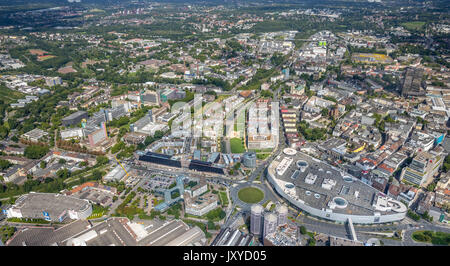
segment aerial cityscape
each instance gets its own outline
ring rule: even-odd
[[[239,246],[450,246],[450,100],[450,2],[443,0],[323,0],[167,0],[0,0],[0,251],[3,246]]]

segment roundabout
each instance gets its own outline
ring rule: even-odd
[[[243,202],[250,204],[252,204],[260,202],[264,199],[264,192],[259,189],[259,188],[251,186],[247,187],[245,187],[240,189],[238,192],[238,198]]]
[[[258,184],[247,182],[238,184],[230,189],[230,195],[234,204],[238,207],[245,211],[249,211],[252,205],[256,203],[262,204],[268,200],[273,200],[269,192],[266,187],[262,184]]]

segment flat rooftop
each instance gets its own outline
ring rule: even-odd
[[[76,246],[77,241],[82,241],[88,246],[136,246],[137,244],[136,240],[133,234],[129,230],[126,225],[129,220],[125,218],[112,218],[94,226],[90,230],[81,232],[81,233],[76,235],[71,239],[65,242],[64,245],[71,245],[75,243]]]
[[[64,211],[68,210],[81,211],[89,207],[90,203],[88,201],[79,199],[72,197],[54,193],[29,193],[20,197],[13,206],[13,208],[19,209],[24,217],[35,218],[42,218],[43,215],[42,212],[45,211],[49,213],[50,217],[55,218],[59,217]]]
[[[49,246],[57,244],[60,245],[62,241],[64,241],[74,235],[87,230],[90,226],[88,221],[84,220],[77,220],[60,228],[56,229],[52,227],[25,227],[18,230],[8,243],[8,246]]]
[[[150,221],[146,220],[138,223],[134,222],[130,222],[127,218],[111,218],[91,228],[83,231],[64,242],[63,245],[75,245],[98,246],[170,246],[191,245],[201,241],[205,237],[203,231],[197,227],[191,228],[183,222],[178,220],[163,221],[155,220]]]
[[[328,203],[337,197],[345,199],[348,205],[344,208],[334,208],[333,213],[339,213],[357,215],[372,215],[377,211],[372,205],[374,201],[381,192],[365,184],[356,178],[338,169],[319,160],[302,153],[298,152],[292,156],[282,153],[275,159],[270,167],[276,168],[281,163],[284,158],[288,157],[293,159],[291,163],[284,172],[280,172],[274,171],[275,178],[279,180],[279,184],[290,183],[294,186],[290,190],[295,192],[296,197],[307,205],[320,210],[330,209]]]
[[[36,128],[22,135],[25,137],[29,138],[38,139],[46,135],[48,135],[48,133],[40,129]]]
[[[184,223],[176,220],[172,220],[158,226],[153,226],[151,230],[149,230],[148,234],[145,238],[140,241],[140,245],[147,246],[164,246],[179,236],[183,234],[189,230],[189,226]]]
[[[74,119],[77,118],[82,115],[86,115],[88,113],[84,111],[78,111],[62,119],[63,121],[68,120]]]

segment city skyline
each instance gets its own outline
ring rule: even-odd
[[[449,246],[450,101],[449,6],[443,1],[280,1],[74,1],[1,1],[0,28],[0,246],[182,246],[186,247],[355,246]],[[271,254],[255,253],[186,253],[186,261],[248,260],[261,261]]]

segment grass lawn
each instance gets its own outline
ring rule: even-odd
[[[269,209],[269,211],[273,211],[275,209],[276,205],[277,204],[272,203],[272,204]]]
[[[450,234],[448,233],[443,232],[425,231],[417,231],[412,234],[412,239],[416,241],[421,242],[431,243],[434,245],[444,245],[449,246],[450,244]]]
[[[239,138],[232,138],[231,140],[230,138],[231,152],[232,153],[243,153],[245,152],[244,143],[243,145],[243,140]]]
[[[257,159],[261,160],[265,160],[267,158],[272,154],[270,153],[258,153],[257,155]]]
[[[221,202],[223,206],[228,206],[228,200],[227,193],[225,192],[219,192]]]
[[[425,24],[425,22],[419,21],[416,21],[412,22],[407,22],[400,24],[408,30],[418,30],[422,29]]]
[[[264,199],[264,194],[260,189],[253,187],[247,187],[240,190],[239,189],[238,195],[239,199],[244,202],[249,203],[257,203]]]
[[[87,220],[99,218],[103,216],[104,214],[104,212],[100,212],[102,213],[95,213],[94,215],[94,213],[87,218]]]
[[[220,102],[230,97],[231,96],[233,95],[219,95],[216,100],[216,102]]]
[[[109,208],[108,207],[104,207],[100,205],[94,204],[92,206],[92,214],[86,219],[93,219],[101,217],[108,212]]]

